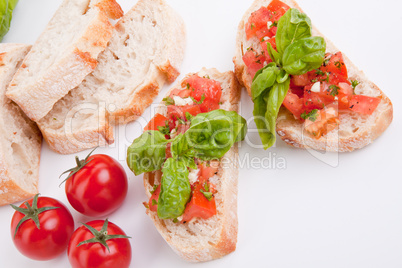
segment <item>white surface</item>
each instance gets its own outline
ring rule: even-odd
[[[142,204],[146,199],[142,184],[142,176],[135,177],[127,168],[125,162],[126,147],[141,133],[141,125],[149,120],[151,113],[149,108],[140,121],[119,128],[116,143],[109,148],[98,149],[96,153],[105,153],[119,159],[126,168],[129,179],[129,194],[121,208],[108,218],[120,226],[130,236],[133,253],[132,267],[232,267],[402,267],[402,194],[401,158],[402,144],[401,110],[402,100],[400,85],[402,55],[400,47],[402,43],[402,2],[397,0],[361,1],[339,0],[335,1],[299,0],[299,4],[323,33],[327,36],[390,97],[394,105],[394,121],[387,131],[373,144],[361,150],[348,154],[332,154],[324,160],[337,166],[332,167],[303,150],[290,148],[280,141],[276,147],[266,152],[260,149],[254,149],[245,142],[241,145],[240,158],[257,159],[242,168],[240,172],[238,206],[239,228],[237,250],[222,259],[202,264],[190,264],[180,259],[162,239],[145,213]],[[232,60],[238,22],[253,0],[168,0],[169,4],[184,18],[188,32],[186,56],[181,71],[182,75],[197,71],[202,67],[215,67],[222,71],[233,70]],[[11,30],[3,42],[20,42],[33,43],[44,28],[62,0],[21,0],[15,10]],[[59,174],[74,164],[74,157],[55,154],[44,144],[42,153],[39,188],[42,195],[55,197],[67,204],[73,214],[77,226],[91,219],[76,213],[68,204],[63,188],[59,188]],[[0,267],[70,267],[66,255],[48,262],[33,261],[21,255],[13,245],[9,228],[13,210],[8,206],[0,208]],[[252,113],[252,103],[244,92],[241,110],[242,115],[249,119]],[[126,12],[136,1],[120,0],[122,6]],[[249,140],[258,141],[257,133],[249,133]],[[158,103],[169,87],[165,87],[155,103]],[[265,158],[265,168],[259,166],[257,162]],[[88,151],[78,154],[84,158]],[[287,166],[282,169],[284,160]]]

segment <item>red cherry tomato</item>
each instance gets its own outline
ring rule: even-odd
[[[88,222],[88,223],[76,229],[69,242],[67,254],[70,263],[73,268],[83,268],[94,267],[98,268],[107,267],[115,267],[122,268],[129,267],[131,260],[131,246],[129,241],[123,230],[111,222],[99,220]],[[87,241],[91,239],[93,242]]]
[[[77,165],[78,171],[66,180],[65,190],[68,200],[73,208],[85,215],[95,217],[101,217],[110,214],[121,206],[127,194],[128,183],[126,174],[123,167],[114,159],[108,155],[98,154],[87,157],[86,160],[77,160],[81,163]]]
[[[17,210],[12,217],[11,226],[11,233],[13,241],[18,250],[25,256],[35,260],[49,260],[58,256],[67,249],[68,242],[74,230],[74,223],[73,218],[70,212],[62,203],[55,199],[47,197],[39,197],[39,199],[37,194],[34,198],[22,204],[18,207],[12,206]],[[29,208],[34,213],[33,217],[37,217],[40,229],[37,226],[32,218],[25,221],[17,228],[18,223],[23,219],[25,215],[18,211],[23,211],[28,212]],[[44,208],[54,208],[40,212]],[[36,208],[40,211],[35,212]],[[28,208],[26,203],[29,204]]]

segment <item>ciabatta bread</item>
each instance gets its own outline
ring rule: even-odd
[[[372,82],[344,55],[344,59],[348,70],[348,74],[351,79],[361,82],[356,88],[355,93],[373,97],[381,97],[381,102],[375,112],[371,115],[364,115],[352,112],[345,111],[341,111],[339,116],[340,122],[339,128],[333,130],[319,139],[316,139],[304,132],[304,124],[295,118],[286,108],[282,107],[279,113],[277,121],[277,134],[287,143],[298,148],[310,148],[316,150],[346,152],[361,148],[371,143],[385,131],[392,121],[393,117],[393,110],[392,103],[384,93]],[[249,94],[251,94],[252,77],[248,73],[247,68],[241,58],[250,46],[257,51],[261,51],[258,38],[254,37],[247,40],[245,30],[245,26],[252,12],[256,11],[263,6],[267,7],[272,0],[256,0],[244,15],[239,25],[238,30],[236,44],[236,54],[233,60],[235,67],[235,73],[239,80],[246,88]],[[334,53],[340,51],[313,26],[313,36],[321,36],[325,39],[327,46],[327,52]],[[301,9],[294,0],[280,0],[292,8],[296,8]]]
[[[6,88],[18,68],[31,47],[30,45],[18,44],[0,44],[0,131],[1,135],[0,146],[0,206],[28,199],[38,193],[39,164],[42,138],[40,132],[35,123],[30,120],[17,105],[7,98],[5,94]]]
[[[99,63],[94,72],[87,76],[82,83],[54,105],[53,109],[38,124],[46,140],[52,149],[63,154],[74,153],[89,148],[114,142],[111,123],[126,123],[136,119],[152,102],[165,82],[174,81],[179,74],[179,67],[184,57],[185,43],[185,28],[182,19],[162,0],[140,0],[124,17],[117,22],[113,35],[105,51],[100,54],[98,59]]]
[[[43,32],[34,45],[14,77],[7,91],[7,96],[17,103],[32,120],[37,121],[43,117],[52,109],[53,105],[73,88],[80,84],[85,77],[95,69],[98,55],[106,46],[112,34],[113,27],[108,18],[116,19],[122,16],[123,12],[119,5],[113,0],[64,0]]]
[[[193,262],[199,262],[213,260],[224,256],[232,252],[236,249],[238,223],[237,216],[237,195],[238,173],[238,154],[237,143],[225,154],[222,160],[217,175],[213,176],[210,180],[216,186],[217,192],[214,196],[216,202],[217,214],[207,220],[196,218],[191,221],[186,223],[174,223],[172,219],[164,220],[158,219],[157,212],[152,212],[148,208],[146,212],[154,223],[158,231],[175,252],[185,260]],[[221,83],[222,91],[221,104],[219,108],[230,111],[238,111],[239,102],[240,102],[241,89],[233,72],[220,73],[215,69],[203,69],[198,73],[201,77],[207,75],[211,78]],[[150,192],[155,184],[160,184],[161,176],[161,171],[144,174],[144,185],[148,198],[152,197]],[[166,110],[162,107],[159,112],[166,116]],[[174,88],[181,88],[181,84],[178,83]]]

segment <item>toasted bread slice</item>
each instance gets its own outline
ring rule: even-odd
[[[237,216],[237,195],[238,173],[238,151],[236,143],[225,155],[222,160],[217,174],[209,180],[216,185],[217,192],[215,196],[217,210],[217,214],[206,220],[199,218],[186,223],[174,223],[173,220],[162,220],[158,218],[157,212],[152,212],[148,208],[146,212],[152,220],[160,234],[177,254],[184,259],[191,262],[199,262],[213,260],[224,256],[232,252],[236,249],[238,223]],[[230,111],[238,111],[238,107],[241,93],[241,89],[233,72],[220,73],[215,69],[203,69],[198,73],[201,77],[207,75],[211,78],[221,83],[222,93],[220,108]],[[152,197],[150,192],[155,184],[159,184],[161,179],[161,171],[144,174],[144,185],[148,198]],[[158,113],[166,115],[166,110],[162,107]],[[181,88],[181,84],[178,83],[174,88]]]
[[[122,16],[123,12],[119,5],[113,0],[64,0],[49,23],[28,54],[23,63],[15,75],[7,91],[7,96],[17,103],[31,120],[37,121],[43,117],[52,109],[53,105],[73,88],[80,84],[85,77],[94,70],[97,64],[97,58],[99,53],[104,50],[112,34],[113,27],[108,18],[116,19]]]
[[[185,43],[185,28],[182,19],[162,0],[140,0],[126,15],[117,22],[113,35],[105,51],[100,54],[98,59],[99,63],[95,71],[86,77],[82,83],[54,105],[53,109],[38,124],[46,140],[52,149],[63,154],[67,154],[98,146],[102,146],[114,142],[112,123],[126,123],[136,119],[152,102],[165,82],[174,81],[179,74],[179,67],[184,57]]]
[[[40,132],[35,123],[30,120],[17,105],[7,98],[5,94],[6,88],[18,68],[31,47],[30,45],[18,44],[0,44],[0,131],[1,135],[0,146],[0,206],[24,200],[29,198],[37,194],[38,190],[39,164],[42,138]]]
[[[374,113],[371,115],[364,115],[352,112],[344,111],[340,111],[339,117],[340,121],[339,128],[335,129],[318,139],[316,139],[304,132],[304,123],[297,120],[292,115],[286,108],[282,107],[279,113],[277,121],[277,134],[288,144],[298,148],[310,148],[316,150],[343,152],[349,152],[363,147],[371,143],[385,131],[392,121],[393,117],[393,110],[392,103],[384,93],[372,82],[344,55],[344,59],[348,70],[349,77],[354,80],[358,80],[361,83],[355,89],[356,94],[362,94],[368,96],[381,98],[381,102]],[[252,12],[257,11],[260,7],[269,5],[272,0],[256,0],[244,15],[239,25],[236,43],[236,54],[233,60],[235,67],[235,73],[241,84],[245,86],[250,96],[251,90],[252,78],[248,73],[247,68],[241,58],[250,46],[257,51],[261,51],[257,36],[247,40],[245,32],[245,26]],[[327,52],[334,53],[340,51],[313,26],[313,36],[322,36],[325,40],[327,44]],[[294,0],[280,0],[291,7],[301,9]]]

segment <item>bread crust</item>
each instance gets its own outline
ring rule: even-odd
[[[368,123],[361,127],[352,135],[344,135],[338,128],[317,140],[304,132],[304,123],[297,120],[286,109],[282,107],[278,115],[277,124],[277,132],[281,139],[288,144],[297,148],[301,148],[325,151],[342,152],[348,152],[365,147],[371,143],[383,133],[391,123],[393,119],[393,106],[389,99],[373,82],[369,81],[362,71],[360,71],[344,54],[344,59],[348,70],[354,74],[352,78],[361,82],[361,86],[368,87],[375,91],[375,95],[381,98],[380,109],[378,108],[370,117],[367,121],[375,123]],[[245,49],[246,39],[244,27],[251,13],[263,6],[268,6],[271,0],[256,0],[246,12],[239,24],[236,42],[236,54],[233,60],[235,67],[235,73],[240,83],[246,88],[249,95],[251,95],[251,88],[252,80],[242,59]],[[339,51],[332,43],[316,29],[313,24],[313,36],[322,36],[326,40],[327,46],[327,51],[334,52]],[[291,0],[281,0],[291,7],[301,9],[295,1]],[[360,117],[357,113],[349,112],[349,115]]]
[[[37,161],[37,165],[32,169],[33,174],[31,177],[33,187],[25,187],[16,181],[15,175],[12,171],[14,167],[10,165],[10,156],[6,153],[10,144],[4,146],[4,142],[0,144],[0,206],[22,201],[31,197],[38,193],[38,178],[42,136],[39,130],[34,122],[30,122],[26,119],[29,122],[26,129],[21,129],[21,131],[15,132],[13,137],[7,137],[13,141],[18,140],[25,140],[30,138],[26,136],[32,135],[32,140],[30,144],[33,148],[23,148],[26,150],[32,149],[30,157]],[[13,44],[0,44],[0,66],[3,66],[8,70],[0,72],[0,74],[3,84],[0,90],[0,94],[2,94],[1,101],[4,105],[0,109],[1,110],[0,119],[3,128],[8,128],[7,124],[11,123],[3,121],[3,113],[11,113],[11,110],[3,111],[11,107],[19,117],[26,117],[16,104],[11,103],[11,101],[5,99],[5,84],[11,80],[13,73],[21,63],[24,57],[28,52],[31,47],[30,45],[20,44]],[[7,62],[6,57],[14,58]],[[13,113],[13,119],[17,120],[20,118],[16,118]],[[25,169],[31,168],[27,166],[21,167]],[[17,157],[16,155],[12,155],[11,157]]]
[[[236,250],[238,224],[237,215],[237,195],[238,173],[238,148],[236,143],[224,156],[218,171],[220,183],[222,184],[221,191],[216,194],[220,196],[221,202],[217,203],[218,214],[213,217],[218,217],[218,226],[214,237],[210,237],[208,243],[201,243],[191,244],[173,238],[166,226],[167,221],[172,224],[172,220],[162,220],[158,218],[157,213],[147,209],[146,212],[154,223],[158,231],[170,246],[179,256],[188,261],[193,262],[201,262],[208,261],[220,258]],[[229,81],[227,89],[221,99],[225,98],[229,105],[225,105],[230,111],[238,111],[238,105],[240,101],[241,89],[233,72],[220,73],[215,69],[204,69],[200,72],[209,74],[211,79],[220,80],[224,79]],[[151,197],[150,191],[155,183],[160,183],[162,173],[158,171],[144,174],[144,185],[148,199]],[[186,229],[186,224],[176,223],[181,228]],[[203,235],[195,233],[191,235],[197,236]],[[184,80],[192,74],[188,74]],[[167,95],[175,88],[174,86]],[[180,87],[180,83],[175,87]],[[204,220],[200,219],[201,223]]]
[[[96,16],[87,27],[82,34],[58,62],[53,63],[46,72],[34,82],[17,90],[18,86],[17,80],[27,72],[23,69],[29,68],[30,62],[36,57],[34,51],[39,50],[40,42],[46,38],[49,24],[26,57],[21,68],[16,73],[7,91],[7,96],[20,106],[27,116],[33,121],[37,121],[44,117],[52,108],[55,103],[69,92],[73,88],[81,83],[84,78],[95,69],[97,62],[97,57],[100,52],[103,51],[112,35],[113,27],[109,21],[109,16],[116,18],[122,15],[121,7],[113,0],[106,0],[102,1],[96,1],[96,5],[92,7],[98,10]],[[57,18],[62,9],[59,9],[55,14],[50,23]]]

